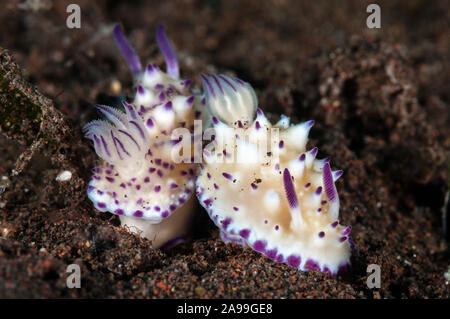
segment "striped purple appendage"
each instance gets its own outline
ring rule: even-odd
[[[297,195],[296,195],[294,186],[293,184],[291,175],[287,167],[284,171],[283,175],[283,179],[285,191],[288,202],[291,209],[296,208],[299,206]]]
[[[159,47],[164,57],[167,67],[167,71],[168,75],[169,75],[175,79],[179,79],[179,67],[175,52],[170,43],[165,33],[163,25],[159,25],[157,29],[156,35],[156,39]]]
[[[147,152],[150,145],[150,141],[142,118],[137,116],[135,106],[132,104],[124,102],[125,113],[115,108],[103,105],[96,105],[97,109],[110,121],[98,120],[88,123],[83,129],[86,138],[91,139],[94,143],[94,147],[98,155],[104,160],[110,163],[132,159],[143,160]]]
[[[113,33],[114,39],[117,47],[124,58],[128,66],[134,75],[140,74],[142,68],[140,60],[138,56],[124,35],[121,28],[118,23],[114,28]]]
[[[336,201],[337,197],[337,192],[334,183],[334,181],[329,162],[324,163],[323,172],[323,176],[325,192],[327,197],[330,202],[332,202]]]

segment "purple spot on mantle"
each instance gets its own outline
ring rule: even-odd
[[[226,218],[226,219],[222,221],[222,227],[225,231],[227,229],[230,224],[232,220],[231,218]]]
[[[321,231],[321,233],[320,231],[318,235],[321,239],[322,238],[325,236],[325,232]]]
[[[288,256],[287,261],[288,265],[292,266],[293,267],[298,268],[301,262],[301,260],[300,256],[290,255],[292,256]]]
[[[315,192],[316,195],[320,195],[322,192],[322,187],[320,186],[318,187],[317,188]]]
[[[277,249],[276,248],[271,250],[266,251],[266,253],[267,257],[273,260],[276,258],[277,253]]]
[[[304,268],[305,270],[314,271],[320,271],[320,268],[317,262],[311,259],[310,259],[305,263]]]
[[[168,217],[169,213],[168,211],[164,211],[161,215],[162,218],[164,218]]]
[[[340,234],[344,235],[348,235],[351,231],[352,227],[350,226],[349,226]]]
[[[116,211],[115,209],[115,214],[119,215],[123,215],[124,213],[125,212],[121,209],[117,209]]]
[[[226,178],[226,179],[231,180],[233,179],[232,175],[228,173],[225,172],[221,174]]]
[[[106,204],[102,202],[98,202],[97,206],[101,208],[105,208],[106,206]]]
[[[143,216],[143,212],[139,210],[136,210],[133,215],[135,217],[139,217],[139,218]]]
[[[255,242],[253,246],[253,249],[259,252],[264,252],[265,250],[266,245],[267,243],[263,241],[259,240]]]

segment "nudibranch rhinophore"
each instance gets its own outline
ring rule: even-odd
[[[190,80],[180,80],[179,75],[179,65],[173,49],[166,36],[162,26],[158,27],[156,35],[157,42],[166,62],[167,72],[161,71],[158,66],[149,63],[143,71],[139,58],[125,37],[118,24],[113,31],[116,44],[133,74],[136,89],[136,93],[132,102],[123,101],[123,111],[106,105],[95,106],[109,120],[96,120],[89,123],[83,128],[86,138],[92,140],[97,154],[102,160],[102,164],[93,169],[93,175],[88,186],[88,196],[98,210],[112,213],[120,216],[122,224],[128,225],[130,229],[151,240],[154,248],[171,246],[181,241],[188,232],[193,212],[192,206],[194,202],[195,180],[197,166],[191,161],[179,162],[173,160],[173,151],[182,138],[174,140],[171,136],[174,129],[186,128],[190,134],[194,131],[194,119],[203,117],[201,96],[190,92]]]
[[[318,148],[306,150],[308,134],[315,121],[309,121],[295,125],[290,125],[289,117],[283,116],[279,122],[272,125],[257,106],[257,99],[252,87],[242,80],[221,75],[202,75],[207,107],[213,116],[214,139],[203,151],[204,163],[196,183],[197,198],[220,230],[222,240],[248,246],[277,262],[284,263],[304,271],[315,270],[336,274],[348,269],[350,265],[351,250],[354,244],[350,236],[351,226],[346,227],[339,224],[339,199],[334,182],[342,175],[342,170],[331,171],[329,159],[316,159]]]

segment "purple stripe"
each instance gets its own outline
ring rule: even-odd
[[[101,127],[102,125],[102,123],[96,122],[92,122],[90,123],[89,123],[82,128],[82,131],[85,132],[92,128],[93,127]]]
[[[215,75],[212,75],[212,77],[216,83],[219,88],[220,91],[223,95],[224,93],[223,89],[219,81]]]
[[[228,81],[228,80],[225,76],[221,75],[218,75],[218,77],[226,83],[236,92],[237,92],[236,88],[234,87],[230,81]]]
[[[136,141],[130,134],[125,131],[121,130],[118,130],[118,132],[123,134],[130,138],[131,140],[135,143],[139,150],[141,150],[141,149],[139,145]]]
[[[123,33],[119,24],[114,27],[113,33],[114,39],[117,47],[124,58],[128,66],[134,75],[140,72],[142,67],[139,58],[125,37]]]
[[[121,155],[117,146],[117,142],[119,145],[126,154],[131,157],[131,156],[128,152],[124,147],[122,143],[118,138],[114,136],[112,131],[111,130],[111,135],[113,139],[113,141],[115,145],[117,152],[119,155],[120,159],[123,159]]]
[[[294,186],[292,182],[291,176],[287,167],[284,171],[283,178],[284,186],[286,194],[287,199],[289,203],[290,208],[297,208],[299,205],[297,197],[295,193],[295,189]]]
[[[93,135],[94,141],[94,146],[97,145],[98,145],[98,148],[101,149],[101,144],[99,143],[101,143],[97,136],[95,134]]]
[[[167,72],[172,78],[179,79],[179,67],[175,52],[166,36],[163,25],[159,25],[157,29],[156,35],[156,39],[159,47],[164,57],[167,67]]]
[[[135,106],[129,103],[124,100],[123,102],[122,100],[122,103],[124,106],[129,112],[132,119],[137,119],[136,113],[134,107]]]
[[[207,88],[208,86],[209,91],[213,97],[217,97],[216,96],[215,92],[212,86],[207,77],[203,74],[201,74],[201,76],[205,85],[206,84]]]
[[[143,131],[140,126],[141,125],[139,125],[134,121],[128,121],[132,124],[137,128],[143,140],[145,140],[145,136]]]
[[[242,86],[245,86],[245,83],[241,80],[238,78],[233,78],[234,82],[235,81]]]
[[[118,120],[123,124],[126,125],[126,124],[113,110],[113,108],[103,105],[95,105],[95,107],[101,111],[101,112],[106,113],[112,116]]]
[[[111,155],[109,151],[108,146],[102,135],[100,135],[101,140],[106,152],[109,157],[111,157]]]

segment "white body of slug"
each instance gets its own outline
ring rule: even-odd
[[[212,219],[220,229],[222,239],[226,242],[233,242],[250,247],[277,262],[285,263],[302,270],[317,270],[337,274],[347,269],[350,264],[351,249],[353,242],[349,235],[351,228],[342,226],[338,224],[339,201],[334,182],[342,175],[342,171],[331,172],[329,161],[316,159],[317,147],[307,152],[306,148],[308,133],[314,122],[310,121],[291,126],[287,117],[283,117],[276,125],[272,125],[259,109],[254,120],[257,104],[253,89],[247,83],[221,75],[208,77],[203,76],[207,105],[213,115],[220,114],[219,120],[214,117],[215,140],[204,152],[205,163],[197,180],[197,197]],[[219,112],[225,109],[233,110],[233,112]]]
[[[171,136],[174,129],[185,128],[187,135],[182,138],[189,138],[194,129],[194,119],[201,116],[200,96],[191,95],[189,91],[189,81],[178,80],[178,63],[162,29],[158,29],[157,38],[168,65],[168,74],[162,71],[155,65],[150,64],[142,71],[138,57],[130,46],[117,26],[114,33],[117,44],[134,75],[136,86],[136,95],[131,103],[123,102],[124,111],[100,104],[96,107],[109,121],[99,120],[91,122],[84,127],[86,137],[93,141],[96,152],[103,161],[101,165],[93,169],[94,174],[88,185],[88,196],[98,210],[119,215],[123,224],[132,230],[151,240],[154,248],[177,243],[188,234],[192,216],[192,201],[197,166],[191,162],[190,158],[180,162],[174,160],[174,150],[180,142]]]

